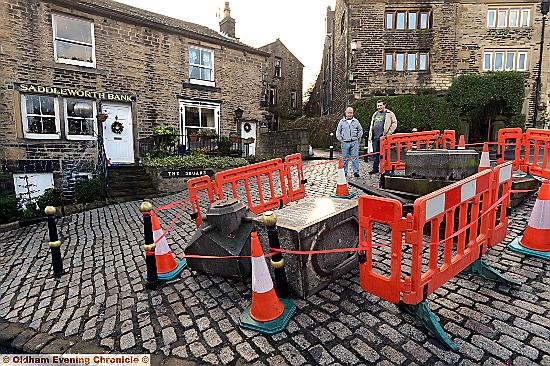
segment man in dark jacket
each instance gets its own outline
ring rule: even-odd
[[[377,111],[372,116],[369,131],[368,140],[372,147],[373,153],[380,152],[380,138],[384,136],[391,135],[397,127],[397,120],[395,114],[385,107],[385,102],[382,100],[377,100]],[[376,153],[373,157],[373,167],[369,174],[374,174],[379,172],[379,165],[380,155]]]

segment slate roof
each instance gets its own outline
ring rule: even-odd
[[[263,56],[269,56],[269,54],[263,51],[245,44],[209,28],[201,25],[162,15],[132,6],[110,0],[51,0],[52,3],[60,4],[66,7],[80,10],[92,13],[99,13],[103,16],[109,17],[135,23],[147,23],[151,26],[181,34],[194,39],[203,40],[240,49]]]

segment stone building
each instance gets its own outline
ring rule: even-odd
[[[534,101],[534,92],[537,75],[542,23],[540,1],[526,0],[479,1],[465,0],[390,1],[384,0],[337,0],[335,9],[328,8],[326,18],[326,34],[322,65],[315,92],[319,100],[319,114],[341,113],[347,105],[355,100],[378,95],[412,94],[422,88],[445,92],[458,74],[512,70],[526,73],[526,99],[523,110],[529,124]],[[543,67],[541,99],[546,105],[550,91],[548,67]],[[550,42],[545,42],[544,60],[548,60]]]
[[[262,79],[272,58],[270,53],[248,46],[235,38],[235,22],[226,3],[225,16],[220,23],[220,32],[195,24],[160,15],[108,0],[0,0],[0,159],[3,169],[14,174],[15,186],[33,186],[36,195],[55,182],[58,187],[68,171],[86,175],[98,165],[97,135],[102,134],[107,160],[112,164],[134,164],[140,160],[139,141],[150,135],[154,126],[173,126],[181,133],[181,143],[186,144],[189,133],[208,128],[223,136],[241,128],[234,114],[237,109],[244,111],[242,118],[258,128],[266,113],[261,105],[263,88]],[[18,177],[32,176],[33,182],[17,182]],[[287,84],[301,95],[301,74],[299,87]],[[296,63],[294,59],[287,60],[283,54],[283,65]],[[248,134],[261,138],[254,127]],[[107,117],[103,123],[98,115]]]
[[[269,111],[273,116],[269,122],[269,131],[277,131],[279,128],[280,120],[285,120],[294,119],[302,115],[302,97],[303,69],[304,65],[297,59],[279,39],[259,49],[272,54],[267,64],[264,80],[263,104],[267,106]]]

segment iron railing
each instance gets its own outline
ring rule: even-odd
[[[192,151],[203,150],[207,155],[222,156],[245,157],[249,155],[249,145],[251,141],[237,136],[233,137],[190,136],[184,135],[153,135],[148,137],[139,139],[138,142],[140,157],[144,157],[148,155],[156,156],[163,155],[185,155]]]

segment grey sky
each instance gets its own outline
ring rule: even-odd
[[[275,1],[261,0],[230,0],[231,15],[236,21],[236,36],[243,42],[254,47],[261,47],[279,38],[304,65],[304,92],[315,80],[320,68],[324,36],[326,9],[329,5],[334,9],[335,0],[279,0]],[[116,0],[123,3],[165,15],[206,26],[217,31],[219,30],[217,14],[223,16],[224,0],[201,0],[197,1],[185,0],[176,1],[172,0]]]

